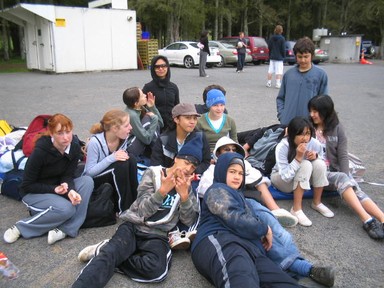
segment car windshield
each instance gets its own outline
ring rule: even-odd
[[[224,45],[224,43],[229,44],[235,46],[238,41],[238,38],[227,38],[220,40]]]
[[[198,42],[193,42],[189,44],[191,45],[191,46],[195,48],[198,48],[197,43]]]
[[[226,48],[228,48],[231,49],[236,47],[232,44],[228,43],[222,43],[222,45]]]
[[[252,38],[254,42],[254,46],[257,47],[268,47],[267,43],[266,42],[263,38],[259,38],[253,37]]]

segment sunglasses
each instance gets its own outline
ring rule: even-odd
[[[161,68],[163,69],[168,68],[167,64],[162,64],[158,65],[154,65],[154,68],[157,70]]]

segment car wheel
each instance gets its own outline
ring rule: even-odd
[[[223,56],[222,55],[220,56],[221,60],[218,64],[215,65],[218,67],[223,67],[225,65]]]
[[[317,65],[321,62],[318,60],[316,60],[312,62],[316,65]]]
[[[287,63],[291,66],[295,64],[295,62],[289,62]]]
[[[184,67],[188,69],[192,68],[194,65],[194,61],[192,57],[190,56],[186,56],[184,59]]]

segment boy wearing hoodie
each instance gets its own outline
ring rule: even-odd
[[[299,286],[296,281],[283,271],[265,255],[265,250],[269,250],[272,245],[272,231],[270,227],[259,219],[248,205],[244,198],[243,191],[245,184],[245,169],[243,156],[237,153],[224,153],[219,157],[214,170],[214,184],[206,191],[202,205],[200,224],[196,237],[192,245],[192,259],[198,271],[216,287],[282,287],[286,288]]]
[[[93,258],[83,270],[72,287],[104,287],[113,275],[116,268],[135,281],[148,283],[161,282],[166,278],[168,272],[172,254],[168,238],[168,232],[172,230],[180,220],[184,225],[190,226],[195,223],[198,217],[199,206],[191,187],[194,171],[202,159],[202,151],[196,144],[199,139],[195,138],[183,146],[176,157],[173,165],[169,169],[161,166],[151,166],[145,172],[138,188],[138,197],[128,210],[122,213],[120,218],[127,221],[120,225],[116,232],[110,240],[105,240],[96,245],[88,246],[79,253],[78,259],[85,262]]]
[[[251,194],[256,192],[245,189],[244,193],[246,202],[247,202],[255,215],[264,223],[268,225],[272,230],[273,240],[273,246],[265,253],[270,259],[294,277],[309,277],[315,281],[332,288],[334,281],[334,272],[333,268],[316,266],[301,256],[299,251],[293,240],[291,234],[282,227],[279,222],[290,223],[291,217],[296,218],[293,223],[297,225],[297,218],[284,209],[278,209],[275,213],[255,200]],[[252,167],[247,160],[244,160],[245,174],[245,183],[246,187],[252,186],[251,189],[255,186],[261,193],[261,200],[265,199],[264,195],[268,193],[274,203],[278,207],[269,192],[265,179],[258,170]],[[244,157],[245,152],[242,146],[227,137],[222,137],[216,144],[214,152],[215,161],[221,155],[225,153],[236,152]],[[213,163],[205,172],[202,176],[197,190],[200,197],[204,197],[205,192],[213,183],[215,165]]]

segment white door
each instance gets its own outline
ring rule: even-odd
[[[39,70],[46,71],[53,71],[54,69],[53,56],[52,49],[51,26],[51,22],[43,18],[36,16],[36,20],[37,46],[39,62]]]

